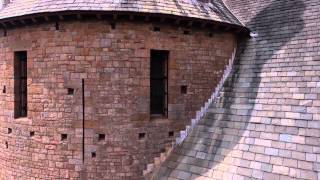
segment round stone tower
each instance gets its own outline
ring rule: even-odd
[[[219,81],[234,49],[236,36],[247,31],[220,1],[209,2],[205,1],[169,0],[146,0],[142,1],[114,0],[73,1],[58,0],[54,1],[36,0],[16,0],[7,2],[0,11],[0,180],[34,179],[143,179],[142,173],[148,164],[173,142],[178,133],[187,125],[208,98]]]

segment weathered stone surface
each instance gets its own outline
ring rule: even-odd
[[[148,163],[152,162],[154,157],[159,156],[161,151],[172,142],[181,129],[194,117],[195,113],[207,99],[221,77],[234,48],[234,35],[230,33],[220,33],[208,38],[209,29],[190,29],[190,35],[185,35],[182,28],[168,25],[139,22],[133,22],[123,21],[116,24],[116,28],[112,29],[106,21],[91,20],[86,22],[72,21],[60,22],[60,30],[55,30],[55,24],[51,23],[8,29],[5,38],[1,32],[0,44],[0,179],[133,179],[141,179],[143,171]],[[150,118],[149,112],[150,84],[149,75],[150,49],[170,50],[169,65],[169,102],[170,110],[168,119],[158,119]],[[28,118],[18,119],[13,119],[13,63],[14,51],[26,50],[28,54]],[[85,82],[85,158],[83,164],[82,157],[82,78]],[[188,85],[187,94],[181,94],[180,85]],[[177,178],[191,177],[191,174],[176,173]],[[160,32],[155,32],[151,29],[156,25],[160,27]],[[68,95],[68,88],[74,88],[74,95]],[[61,134],[67,134],[67,139],[61,142]],[[139,133],[145,133],[144,139],[139,139]],[[105,139],[99,140],[99,134],[105,134]],[[30,131],[34,131],[35,135],[30,138]],[[168,135],[171,130],[174,134],[173,138]],[[12,128],[12,133],[8,134],[8,128]],[[6,93],[1,92],[6,85]],[[182,103],[185,108],[180,108]]]

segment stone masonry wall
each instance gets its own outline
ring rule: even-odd
[[[167,162],[166,161],[155,175],[162,178],[169,177],[173,179],[206,179],[241,180],[254,179],[277,180],[302,179],[315,180],[320,179],[320,78],[320,56],[319,52],[320,38],[320,2],[316,0],[274,0],[270,1],[262,0],[226,0],[227,5],[252,32],[256,38],[239,40],[238,57],[232,73],[224,87],[219,101],[211,106],[206,116],[182,145],[177,148]]]
[[[60,30],[56,30],[54,24],[45,24],[9,29],[6,36],[0,36],[0,179],[6,180],[29,179],[141,179],[142,171],[147,163],[151,162],[174,137],[169,137],[168,133],[173,130],[176,134],[186,125],[209,96],[220,79],[233,50],[235,44],[233,33],[214,33],[212,37],[208,36],[209,30],[190,29],[190,34],[184,34],[182,28],[165,25],[159,25],[161,32],[154,32],[152,23],[120,22],[116,24],[116,28],[112,29],[108,23],[101,21],[84,21],[60,22]],[[150,49],[170,50],[169,65],[169,119],[150,119],[149,112],[149,75]],[[28,118],[13,119],[14,100],[13,89],[13,65],[14,51],[26,50],[28,54]],[[85,152],[84,163],[82,157],[82,79],[85,83]],[[187,85],[187,94],[180,94],[180,85]],[[68,95],[68,88],[74,89],[74,95]],[[67,139],[62,141],[61,134],[67,134]],[[139,133],[145,133],[145,137],[139,140]],[[99,134],[105,134],[105,139],[99,139]]]

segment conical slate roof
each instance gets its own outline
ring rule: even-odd
[[[102,12],[106,11],[113,12],[129,12],[144,13],[169,15],[194,18],[213,21],[242,26],[235,16],[228,10],[221,0],[208,1],[200,0],[11,0],[12,2],[0,10],[0,20],[11,18],[15,18],[28,15],[47,13],[53,13],[69,11],[97,11]]]

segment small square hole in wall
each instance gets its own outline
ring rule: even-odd
[[[209,32],[211,33],[208,33],[208,37],[213,37],[213,33]]]
[[[91,155],[92,158],[95,158],[96,156],[96,152],[92,152]]]
[[[68,135],[66,134],[61,134],[61,141],[66,141],[68,137]]]
[[[170,131],[169,133],[168,131],[168,136],[171,137],[175,136],[174,135],[174,131]]]
[[[8,128],[8,134],[11,134],[12,133],[12,129],[10,128]]]
[[[155,26],[153,27],[153,31],[158,32],[162,29],[159,28],[161,27]]]
[[[110,23],[111,30],[112,29],[116,29],[116,24],[114,23]]]
[[[105,134],[98,134],[98,140],[100,141],[104,141],[105,139]]]
[[[74,89],[72,88],[68,88],[67,91],[68,91],[68,95],[73,95],[74,93]]]
[[[33,131],[30,132],[30,137],[33,137],[35,134],[35,132]]]
[[[8,150],[8,142],[6,140],[5,145]]]
[[[3,86],[3,91],[1,92],[6,93],[6,86]]]
[[[139,133],[139,140],[141,140],[145,138],[146,133]]]
[[[190,33],[190,31],[188,30],[184,30],[183,33],[185,35],[189,35]]]
[[[183,85],[184,86],[181,86],[180,90],[181,88],[181,94],[187,94],[187,86]]]

